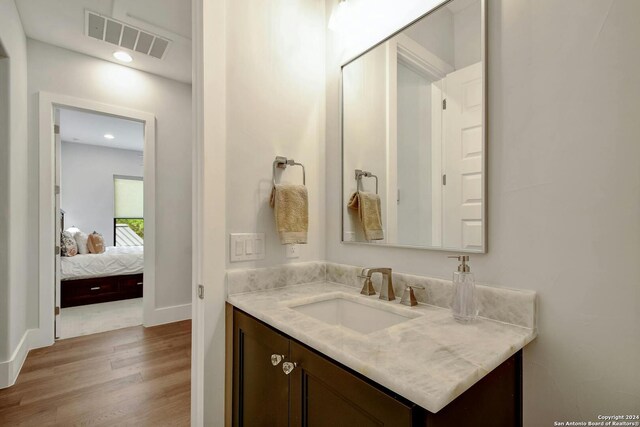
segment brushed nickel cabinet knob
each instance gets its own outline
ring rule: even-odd
[[[285,357],[284,355],[274,354],[272,354],[271,357],[271,362],[273,366],[277,366]]]
[[[284,362],[282,366],[283,372],[287,375],[288,375],[297,367],[297,363],[295,362]]]

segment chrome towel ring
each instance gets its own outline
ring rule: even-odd
[[[362,181],[361,183],[362,177],[370,177],[375,178],[376,188],[376,194],[378,194],[378,177],[370,172],[368,171],[364,171],[356,168],[355,173],[355,177],[357,185],[357,191],[361,191]]]
[[[303,185],[306,185],[306,173],[304,165],[295,161],[294,159],[288,159],[282,156],[276,156],[276,157],[273,163],[272,170],[272,178],[273,186],[277,185],[276,184],[276,168],[285,169],[289,166],[299,166],[302,168],[303,176]]]

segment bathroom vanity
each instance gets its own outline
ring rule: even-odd
[[[520,350],[439,412],[432,413],[373,381],[241,311],[234,308],[233,317],[234,328],[233,341],[233,419],[236,426],[261,424],[279,426],[430,426],[521,426],[522,412],[522,356]],[[296,361],[297,365],[287,376],[280,367],[281,363],[273,367],[271,355],[279,355],[283,361]]]
[[[228,307],[232,314],[231,342],[232,364],[229,374],[232,379],[233,425],[402,426],[455,426],[466,425],[509,426],[522,424],[522,348],[535,338],[535,292],[479,286],[479,298],[482,303],[481,317],[469,325],[457,324],[448,308],[436,306],[450,295],[451,283],[443,280],[393,273],[398,299],[384,302],[376,295],[360,295],[359,267],[318,262],[295,264],[264,269],[228,271]],[[426,288],[417,292],[419,303],[416,307],[401,306],[399,296],[408,282]],[[373,281],[376,294],[380,289],[381,281]]]
[[[467,309],[457,311],[458,320],[472,322],[464,325],[454,319],[450,306],[454,287],[450,281],[392,272],[388,265],[348,266],[322,262],[312,262],[252,270],[232,270],[227,273],[228,328],[227,333],[228,378],[227,400],[231,401],[234,426],[264,425],[269,426],[517,426],[522,424],[522,348],[536,337],[536,292],[484,286],[468,286],[463,300]],[[486,2],[482,0],[452,0],[443,3],[409,25],[341,65],[342,184],[342,200],[342,242],[346,245],[369,245],[433,250],[482,254],[487,252],[486,165]],[[473,283],[464,255],[458,255],[465,284]],[[401,299],[418,305],[400,305],[401,296],[410,285],[416,292]]]

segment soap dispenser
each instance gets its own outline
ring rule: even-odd
[[[475,283],[473,274],[470,272],[470,268],[468,264],[469,256],[465,255],[451,256],[448,258],[457,258],[460,262],[457,271],[453,273],[453,296],[451,306],[453,316],[459,323],[470,323],[475,319],[478,313],[475,291]]]

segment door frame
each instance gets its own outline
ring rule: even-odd
[[[227,248],[226,213],[226,152],[227,138],[226,87],[227,75],[226,58],[227,6],[225,1],[192,0],[193,80],[192,86],[193,148],[192,232],[193,246],[192,340],[191,389],[191,425],[195,427],[217,425],[231,426],[231,412],[230,379],[225,369],[225,354],[226,334],[231,322],[226,304],[226,270]],[[199,295],[197,288],[202,285],[203,293]]]
[[[86,110],[103,114],[144,122],[144,160],[143,167],[145,183],[144,199],[145,235],[143,301],[143,324],[147,326],[152,319],[155,306],[155,285],[156,243],[155,214],[156,156],[155,152],[156,136],[156,119],[154,114],[128,108],[70,96],[41,91],[38,94],[39,152],[39,236],[38,240],[39,284],[39,325],[35,348],[51,345],[55,342],[54,318],[55,298],[55,249],[58,239],[55,235],[55,186],[54,115],[55,109],[60,107],[81,110]]]
[[[387,157],[387,195],[397,195],[398,186],[397,177],[397,133],[398,129],[397,120],[398,97],[397,92],[397,65],[401,61],[416,72],[432,78],[436,81],[443,79],[447,74],[453,71],[454,67],[407,36],[401,33],[385,42],[386,56],[387,92],[387,133],[386,137]],[[394,202],[396,196],[388,196],[386,211],[387,223],[386,238],[389,245],[398,245],[397,216],[397,203]],[[440,174],[440,171],[436,170],[432,174]],[[434,146],[437,155],[439,150]]]
[[[61,204],[61,182],[62,178],[61,169],[61,162],[62,144],[60,130],[60,119],[61,113],[59,108],[54,108],[54,199],[55,209],[54,216],[55,220],[54,231],[54,236],[59,236],[65,230],[62,223]],[[55,258],[54,293],[54,339],[60,339],[61,293],[61,264],[62,248],[56,245]]]

